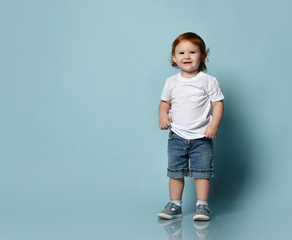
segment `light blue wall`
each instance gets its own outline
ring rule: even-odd
[[[215,141],[216,170],[210,201],[217,214],[243,209],[260,212],[257,220],[267,223],[272,206],[279,206],[280,219],[286,219],[291,213],[291,164],[291,89],[292,85],[291,60],[292,51],[291,12],[292,3],[286,0],[272,1],[238,1],[224,0],[220,1],[174,0],[148,1],[95,1],[91,0],[75,1],[2,1],[0,5],[0,24],[1,28],[0,49],[0,107],[1,111],[0,126],[1,161],[0,174],[1,195],[0,202],[1,214],[38,213],[45,211],[89,211],[97,212],[105,217],[118,200],[126,209],[130,206],[135,212],[142,208],[155,216],[168,199],[168,181],[165,170],[167,162],[166,150],[167,132],[159,130],[157,112],[161,92],[165,78],[177,72],[169,64],[172,41],[180,34],[187,31],[196,32],[203,38],[210,49],[208,73],[217,77],[224,92],[226,109],[219,135]],[[185,209],[191,212],[195,198],[193,182],[188,179],[184,197]],[[103,206],[102,211],[95,208],[97,203]]]

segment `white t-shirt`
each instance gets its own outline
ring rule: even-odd
[[[212,115],[209,115],[212,106],[210,102],[216,102],[225,99],[217,79],[201,71],[193,78],[183,78],[180,73],[167,78],[161,96],[161,100],[166,101],[171,100],[171,108],[168,115],[172,118],[171,130],[178,135],[186,139],[196,139],[204,137],[204,133],[207,127],[210,123],[212,119]]]

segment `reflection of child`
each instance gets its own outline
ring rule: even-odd
[[[203,72],[206,68],[205,61],[209,50],[205,48],[205,44],[201,37],[194,33],[189,32],[181,35],[173,42],[172,49],[172,66],[180,68],[181,72],[168,78],[165,83],[162,93],[159,108],[159,125],[160,129],[166,129],[170,128],[168,143],[168,169],[170,200],[165,209],[158,214],[158,218],[171,219],[182,216],[181,207],[181,202],[184,185],[184,177],[189,176],[195,178],[197,199],[196,209],[193,220],[210,220],[210,211],[208,207],[208,199],[210,187],[210,179],[213,175],[213,145],[212,141],[217,135],[218,128],[222,119],[224,106],[222,101],[224,97],[221,91],[218,81],[213,77]],[[213,116],[209,114],[213,107]]]
[[[165,229],[169,236],[169,240],[182,240],[182,219],[180,218],[174,218],[176,219],[168,220],[158,219],[158,225],[159,225]]]

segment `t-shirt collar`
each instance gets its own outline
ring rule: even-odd
[[[197,77],[198,79],[199,74],[200,76],[202,72],[200,71],[195,77],[189,78],[182,77],[181,72],[180,72],[177,74],[178,80],[187,82],[192,81],[194,81]]]

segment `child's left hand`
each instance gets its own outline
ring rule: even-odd
[[[208,138],[212,139],[216,138],[218,129],[219,128],[210,124],[206,129],[205,133],[204,134],[206,138]]]

